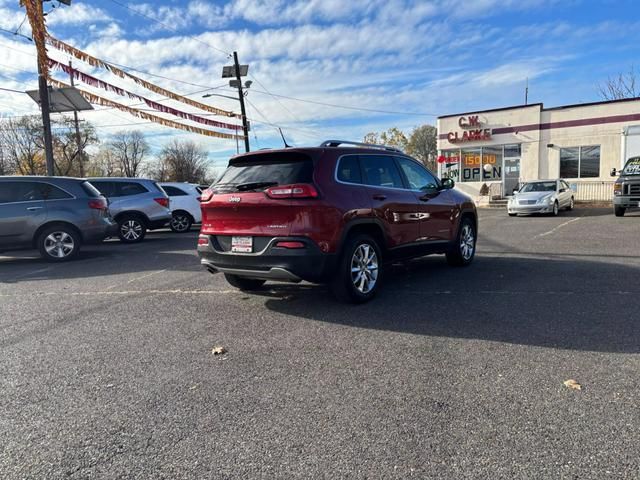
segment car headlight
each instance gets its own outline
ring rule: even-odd
[[[553,195],[551,194],[546,196],[545,196],[540,199],[539,202],[540,203],[551,203],[551,202]]]

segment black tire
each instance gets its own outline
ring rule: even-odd
[[[47,261],[59,263],[71,260],[78,255],[81,245],[81,238],[75,229],[64,225],[54,225],[42,231],[37,240],[37,246],[41,256]]]
[[[224,273],[225,278],[229,284],[243,291],[250,291],[257,290],[263,286],[266,281],[267,280],[246,278],[231,274]]]
[[[446,254],[446,258],[449,265],[459,267],[471,264],[475,256],[477,237],[475,222],[470,217],[464,217],[461,222],[455,242],[450,251]]]
[[[625,214],[626,208],[617,206],[614,206],[614,213],[616,217],[623,217]]]
[[[365,234],[360,234],[348,237],[343,247],[334,279],[330,285],[330,289],[337,299],[344,302],[357,304],[367,302],[374,298],[379,289],[383,274],[381,249],[374,238]]]
[[[511,217],[514,217],[518,215],[515,213],[509,213],[507,214]]]
[[[193,223],[192,217],[186,212],[179,211],[172,214],[172,219],[169,225],[172,231],[176,233],[184,233],[189,232]]]
[[[145,237],[147,228],[144,220],[140,216],[128,214],[123,216],[118,219],[118,236],[122,243],[137,243],[142,241]]]
[[[551,214],[554,217],[559,215],[559,206],[557,201],[555,201],[553,206],[553,210]]]
[[[572,211],[574,208],[574,197],[571,197],[570,203],[568,207],[567,206],[567,211]]]

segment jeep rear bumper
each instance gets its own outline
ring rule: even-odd
[[[212,273],[224,273],[236,275],[243,277],[288,282],[298,282],[302,280],[317,283],[323,283],[334,273],[336,265],[336,255],[323,253],[313,241],[303,237],[272,237],[261,251],[253,253],[241,253],[225,251],[220,242],[217,241],[216,236],[200,235],[198,245],[198,251],[203,267]],[[304,248],[286,248],[277,246],[279,242],[299,242],[303,244]]]

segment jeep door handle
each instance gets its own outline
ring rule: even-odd
[[[375,196],[374,194],[372,198],[376,200],[386,200],[387,196],[382,194],[376,194]]]
[[[34,206],[32,207],[28,207],[27,210],[29,211],[33,211],[38,210],[44,208],[40,206]]]

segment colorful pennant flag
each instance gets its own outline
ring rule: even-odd
[[[207,136],[228,139],[244,139],[244,136],[237,135],[218,132],[193,126],[184,124],[170,120],[118,103],[91,93],[77,88],[90,103],[118,109],[140,118],[169,127],[183,130]],[[52,78],[49,83],[53,86],[60,88],[69,88],[70,85]]]
[[[59,69],[88,85],[100,88],[113,93],[133,99],[139,100],[145,103],[150,107],[160,112],[174,115],[188,120],[218,128],[223,128],[237,131],[242,130],[242,126],[213,120],[179,110],[154,101],[106,82],[97,78],[79,71],[69,66],[49,58],[49,67]]]
[[[65,52],[95,67],[103,68],[116,75],[124,79],[131,79],[138,84],[151,91],[211,113],[224,116],[242,118],[240,115],[233,112],[224,110],[196,101],[173,92],[151,83],[141,78],[126,72],[104,61],[92,56],[45,33],[47,42],[55,48]]]

